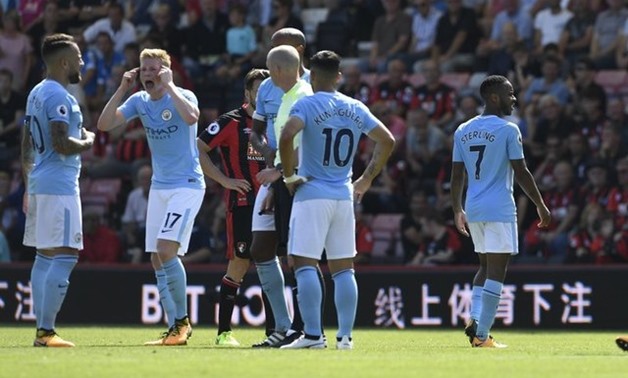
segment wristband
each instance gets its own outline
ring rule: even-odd
[[[302,182],[307,182],[307,179],[304,177],[300,176],[296,174],[294,174],[288,177],[284,177],[284,179],[283,179],[285,184],[290,184],[300,180],[302,180]]]

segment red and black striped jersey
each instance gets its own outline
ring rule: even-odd
[[[255,177],[258,172],[265,168],[265,158],[253,148],[249,141],[253,119],[246,112],[246,105],[243,106],[222,115],[203,130],[199,137],[211,150],[218,147],[223,165],[223,171],[226,176],[237,179],[244,179],[251,183],[253,190],[243,195],[231,190],[225,192],[225,198],[228,208],[239,206],[253,206],[256,194],[259,188],[259,183]]]

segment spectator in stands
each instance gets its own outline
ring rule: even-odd
[[[114,42],[111,36],[108,32],[103,31],[99,33],[95,39],[96,45],[96,75],[97,85],[96,96],[93,104],[94,108],[100,110],[109,99],[106,95],[107,84],[112,81],[112,77],[115,67],[122,67],[124,64],[124,57],[122,50],[118,51],[114,49]]]
[[[608,167],[612,167],[616,166],[617,162],[628,155],[628,146],[622,143],[621,132],[621,126],[607,123],[603,127],[602,132],[600,149],[597,157],[602,160]],[[611,174],[609,178],[611,183],[616,183],[616,178],[615,174]]]
[[[45,4],[42,15],[33,22],[29,27],[24,29],[31,39],[33,48],[37,52],[36,56],[39,57],[39,48],[44,37],[56,33],[67,33],[70,25],[60,19],[59,12],[59,7],[57,3],[53,1],[43,1],[40,3]]]
[[[122,254],[122,246],[119,237],[115,231],[103,223],[103,214],[101,209],[88,206],[83,209],[83,249],[79,255],[79,262],[100,263],[115,263],[119,262]]]
[[[587,179],[586,174],[586,169],[590,155],[588,149],[588,145],[583,135],[578,131],[576,130],[571,132],[567,139],[567,152],[566,157],[574,168],[575,179],[578,185],[581,185],[585,183]]]
[[[623,233],[622,234],[625,241],[628,237],[628,157],[626,157],[617,162],[616,166],[617,180],[618,184],[614,187],[611,190],[608,201],[607,210],[612,213],[615,220],[615,229]]]
[[[416,89],[415,96],[411,104],[411,109],[421,108],[427,111],[431,122],[436,126],[443,129],[451,122],[454,116],[455,92],[451,87],[441,82],[441,73],[438,62],[434,60],[429,60],[424,62],[421,68],[425,83]]]
[[[177,0],[161,0],[157,1],[149,0],[135,0],[133,1],[123,1],[125,12],[125,18],[129,20],[136,28],[139,34],[140,30],[147,30],[159,23],[163,22],[163,19],[159,20],[155,18],[155,13],[160,11],[160,17],[165,9],[167,13],[168,22],[175,26],[178,22],[182,9],[182,2]],[[163,42],[168,45],[167,50],[171,56],[175,53],[169,48],[180,49],[180,45],[178,46]],[[180,54],[175,56],[180,58]],[[188,4],[190,1],[186,1]]]
[[[503,24],[499,40],[489,40],[484,42],[480,42],[477,52],[478,58],[483,58],[487,60],[487,72],[490,74],[496,74],[506,76],[515,67],[514,54],[515,50],[520,42],[515,24],[508,22]],[[477,65],[479,66],[479,61]]]
[[[263,32],[263,38],[270,41],[270,37],[278,30],[284,28],[294,28],[303,31],[303,24],[299,17],[296,16],[293,12],[294,4],[294,0],[273,0],[272,3],[273,12],[274,16],[270,19],[269,23]]]
[[[363,209],[361,204],[357,203],[354,206],[356,226],[356,249],[357,253],[353,260],[356,265],[366,265],[371,264],[374,241],[372,231],[363,213]]]
[[[558,44],[563,31],[567,23],[573,16],[572,12],[561,7],[561,0],[547,0],[547,7],[536,14],[534,18],[534,53],[540,56],[543,52],[546,45],[553,44],[559,45]]]
[[[556,134],[547,134],[546,136],[545,143],[541,142],[539,146],[540,154],[540,162],[534,169],[534,177],[541,192],[549,191],[556,188],[556,178],[554,173],[557,163],[562,160],[564,153],[562,146],[562,138]]]
[[[107,16],[109,8],[114,1],[108,0],[82,0],[78,2],[74,0],[58,0],[60,11],[60,15],[61,19],[68,22],[77,27],[85,27],[90,25],[99,19]]]
[[[598,154],[601,146],[601,140],[603,128],[607,121],[605,112],[606,110],[602,102],[605,100],[598,96],[598,91],[592,88],[590,88],[583,91],[578,102],[574,104],[574,114],[579,125],[581,133],[587,138],[590,152],[594,155]]]
[[[411,35],[411,41],[409,47],[406,61],[407,67],[411,68],[414,72],[419,72],[421,61],[431,58],[432,50],[436,37],[436,30],[439,20],[443,13],[433,6],[433,0],[414,0],[414,5],[415,9],[412,16]],[[414,68],[417,61],[419,64]]]
[[[458,232],[454,229],[446,224],[444,217],[438,211],[431,211],[422,220],[422,225],[424,237],[424,241],[416,252],[413,258],[409,261],[408,265],[420,265],[427,266],[452,264],[456,262],[457,256],[462,251],[462,244]]]
[[[17,12],[20,17],[22,30],[28,33],[32,26],[42,19],[44,16],[44,10],[46,6],[51,1],[41,0],[22,0],[17,2]],[[8,11],[5,8],[4,11]]]
[[[22,124],[24,119],[26,100],[25,96],[12,89],[13,73],[7,69],[3,68],[0,71],[0,161],[9,161],[18,156],[21,137]]]
[[[524,107],[536,100],[535,97],[539,97],[545,94],[550,94],[554,95],[562,106],[565,106],[569,100],[570,93],[565,81],[560,77],[562,63],[559,56],[552,54],[548,54],[543,58],[542,67],[542,77],[533,79],[523,97],[523,103]]]
[[[520,6],[520,0],[503,0],[503,10],[497,13],[493,21],[489,40],[497,43],[502,42],[502,30],[504,29],[504,25],[511,23],[516,27],[516,33],[518,40],[522,42],[528,47],[532,45],[533,39],[533,21],[529,13]]]
[[[605,214],[600,220],[600,232],[593,240],[591,244],[591,251],[595,256],[595,264],[624,263],[628,262],[628,241],[627,234],[618,229],[614,223],[613,215],[609,214]]]
[[[577,110],[582,100],[583,93],[587,92],[589,97],[593,97],[594,96],[599,99],[601,108],[606,110],[607,99],[607,95],[603,87],[594,81],[598,71],[593,60],[587,56],[577,59],[571,71],[571,75],[567,82],[570,92],[572,109],[569,111]]]
[[[473,9],[462,6],[462,0],[447,0],[447,9],[438,22],[435,43],[432,52],[432,59],[435,60],[443,72],[460,71],[470,71],[474,64],[475,60],[474,56],[479,40],[481,34],[477,22],[477,16]]]
[[[348,65],[342,69],[342,75],[343,81],[338,90],[340,92],[348,96],[356,99],[368,106],[371,105],[370,99],[372,90],[370,86],[365,81],[361,80],[361,73],[360,68],[356,65]]]
[[[427,193],[423,190],[418,189],[413,191],[410,197],[409,205],[400,223],[401,241],[404,253],[404,263],[408,263],[412,260],[422,244],[424,240],[422,221],[430,209]]]
[[[587,165],[586,173],[587,181],[582,185],[580,187],[581,192],[580,197],[582,202],[581,207],[583,207],[590,203],[596,203],[605,208],[606,208],[611,185],[609,179],[609,171],[613,166],[609,167],[605,161],[597,159],[592,159]]]
[[[239,79],[252,68],[252,60],[257,51],[256,37],[255,32],[251,26],[245,23],[246,8],[236,3],[229,11],[229,16],[230,26],[226,34],[226,48],[227,52],[224,57],[224,65],[220,66],[216,71],[217,77],[228,77],[233,80]]]
[[[609,7],[607,10],[603,11],[597,15],[593,31],[593,36],[590,47],[590,55],[598,69],[612,69],[616,68],[616,55],[618,36],[621,32],[625,24],[628,17],[628,10],[624,8],[624,1],[620,0],[607,0]]]
[[[404,13],[401,7],[401,0],[381,0],[385,10],[385,14],[378,17],[375,22],[371,39],[373,44],[368,59],[360,64],[363,72],[373,72],[384,73],[387,69],[387,63],[391,59],[400,57],[407,49],[411,33],[411,17]]]
[[[566,161],[559,161],[554,168],[555,188],[545,192],[543,198],[553,216],[550,225],[544,229],[539,229],[536,224],[531,224],[525,235],[525,252],[519,261],[524,262],[546,262],[552,264],[559,264],[564,262],[568,245],[568,235],[577,220],[579,209],[579,189],[574,184],[573,167]]]
[[[382,121],[383,124],[388,128],[395,138],[396,141],[394,153],[399,151],[404,142],[407,127],[405,121],[405,119],[395,113],[391,108],[388,102],[382,100],[374,102],[370,109],[373,114]]]
[[[227,15],[217,9],[216,0],[202,0],[200,1],[202,11],[201,16],[197,21],[184,30],[185,38],[187,42],[184,47],[184,59],[183,64],[191,75],[198,80],[203,75],[212,72],[221,57],[226,51],[226,33],[229,26],[229,21]],[[204,36],[200,40],[198,36]]]
[[[600,232],[601,220],[604,213],[604,208],[597,203],[588,203],[584,208],[580,216],[578,226],[570,236],[569,246],[565,263],[570,264],[589,264],[595,262],[595,256],[591,250],[591,244]]]
[[[224,256],[225,245],[224,240],[216,240],[214,232],[222,232],[224,235],[224,229],[226,209],[223,204],[213,209],[209,201],[203,201],[197,217],[194,223],[187,254],[181,258],[184,263],[209,263],[214,250],[219,253],[223,252],[222,256]],[[215,215],[210,214],[213,210]],[[218,221],[222,225],[217,225]]]
[[[574,119],[565,111],[565,106],[561,104],[557,97],[551,94],[545,94],[540,97],[537,103],[532,103],[526,109],[526,123],[528,134],[527,146],[530,148],[531,156],[537,159],[542,157],[545,153],[542,148],[547,141],[550,133],[559,138],[560,143],[565,140],[570,133],[578,129]]]
[[[2,18],[2,33],[0,33],[0,67],[8,70],[13,73],[13,78],[12,89],[23,94],[26,90],[26,86],[33,63],[33,48],[30,40],[28,36],[20,30],[20,18],[15,10],[6,13]]]
[[[121,219],[122,225],[122,229],[126,250],[126,257],[132,263],[141,262],[144,252],[146,225],[146,216],[148,201],[148,195],[150,187],[152,174],[152,170],[151,166],[147,164],[139,168],[135,182],[135,188],[129,193],[127,198],[124,212]]]
[[[98,43],[97,39],[99,39],[101,33],[106,32],[110,37],[114,44],[114,51],[121,54],[126,44],[134,42],[137,42],[137,36],[135,26],[124,18],[124,10],[122,5],[114,2],[108,8],[108,13],[107,17],[99,20],[85,29],[84,34],[84,38],[88,44]]]
[[[152,25],[146,34],[151,37],[150,38],[159,40],[164,49],[172,56],[180,60],[182,59],[182,47],[185,45],[184,34],[177,26],[178,19],[173,9],[173,4],[165,3],[159,3],[150,13],[152,21]]]
[[[616,52],[616,64],[617,68],[624,69],[628,68],[628,20],[626,20],[623,27],[620,31],[618,36]]]
[[[572,68],[580,58],[588,56],[593,35],[593,28],[595,21],[595,15],[589,10],[589,0],[573,0],[571,9],[573,12],[573,16],[566,24],[562,32],[558,43],[560,55],[564,57],[568,63],[569,68]]]
[[[528,47],[524,43],[520,42],[514,47],[512,55],[513,55],[514,65],[507,76],[513,85],[515,93],[519,99],[527,90],[534,78],[540,76],[540,72],[541,70],[539,62],[533,57]]]
[[[448,134],[452,134],[461,124],[479,115],[481,103],[477,96],[473,93],[464,93],[457,98],[457,104],[455,113],[453,118],[449,125],[446,126],[444,131]]]
[[[445,149],[447,137],[442,130],[430,122],[428,113],[423,108],[418,108],[409,111],[406,118],[407,132],[405,139],[406,143],[405,160],[408,165],[409,176],[419,178],[424,184],[433,185],[436,177],[440,169],[441,161],[438,157],[441,152]]]
[[[374,104],[381,101],[385,102],[388,108],[396,115],[401,117],[405,117],[406,112],[412,102],[414,95],[414,87],[405,79],[406,71],[405,63],[400,59],[393,59],[388,62],[387,67],[387,78],[377,84],[371,94],[371,98],[370,102]],[[400,139],[396,139],[398,145]]]

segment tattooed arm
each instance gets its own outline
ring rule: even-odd
[[[21,153],[21,158],[23,179],[26,187],[28,187],[28,178],[31,171],[33,167],[34,161],[34,154],[30,132],[29,127],[22,127]]]
[[[363,196],[370,187],[374,178],[379,174],[389,158],[395,145],[395,140],[390,131],[382,124],[380,124],[368,133],[368,137],[376,142],[372,157],[363,174],[353,183],[355,198],[359,203],[361,201]]]
[[[53,121],[50,124],[52,143],[53,148],[57,153],[65,155],[71,155],[80,153],[91,148],[94,142],[95,134],[83,128],[82,130],[82,138],[80,139],[75,138],[68,135],[68,126],[65,122]]]

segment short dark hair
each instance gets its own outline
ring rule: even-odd
[[[57,33],[45,37],[42,43],[41,50],[42,59],[48,64],[49,58],[53,55],[76,44],[76,43],[73,37],[67,34]]]
[[[262,81],[267,78],[270,77],[269,71],[266,69],[252,69],[246,74],[245,79],[245,88],[248,90],[252,89],[253,85],[256,80],[262,80]]]
[[[485,78],[481,84],[480,89],[480,94],[483,100],[486,102],[490,94],[498,93],[505,83],[508,81],[506,77],[499,75],[492,75]]]
[[[313,55],[310,59],[310,68],[315,70],[319,70],[325,73],[334,75],[338,73],[340,68],[340,59],[339,55],[332,51],[326,50],[322,50]]]

